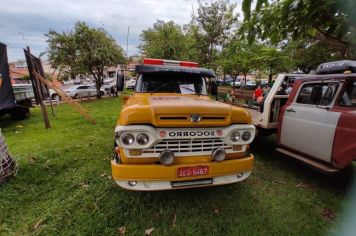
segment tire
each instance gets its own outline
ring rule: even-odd
[[[61,97],[57,94],[52,94],[51,99],[53,100],[57,100],[58,98],[58,101],[61,101]]]
[[[30,109],[26,107],[17,107],[12,111],[10,113],[11,117],[15,120],[21,120],[30,118]]]
[[[100,91],[100,95],[103,96],[104,96],[105,93],[102,91]]]
[[[78,94],[75,94],[74,98],[77,99],[78,99]]]

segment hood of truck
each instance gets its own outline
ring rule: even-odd
[[[120,125],[149,124],[158,127],[199,127],[226,126],[235,123],[247,124],[251,123],[251,117],[248,112],[240,108],[212,100],[207,96],[172,94],[159,94],[137,93],[130,96],[123,107],[118,124]],[[194,123],[194,116],[196,119],[196,115],[200,117],[200,121]]]

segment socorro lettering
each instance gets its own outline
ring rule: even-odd
[[[167,134],[171,137],[184,137],[199,136],[197,137],[206,136],[215,136],[215,131],[172,131]]]

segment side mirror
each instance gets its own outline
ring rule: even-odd
[[[118,91],[122,92],[124,88],[124,75],[122,74],[118,74],[117,77],[116,86],[117,84],[117,91]]]
[[[210,91],[212,96],[217,96],[218,92],[218,85],[216,81],[212,81],[211,84],[211,91]]]

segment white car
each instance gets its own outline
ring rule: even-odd
[[[247,80],[246,83],[246,87],[249,89],[254,89],[256,86],[256,81],[252,80]]]
[[[126,86],[125,84],[126,89],[134,89],[136,84],[136,78],[131,78],[130,80],[126,82]]]
[[[97,94],[96,88],[94,86],[82,85],[77,85],[72,87],[71,87],[64,90],[65,93],[69,96],[73,98],[88,97],[92,96],[96,96]],[[102,96],[105,94],[105,90],[102,88],[101,87],[100,92]]]
[[[230,86],[233,87],[240,87],[241,85],[241,80],[237,79],[236,80],[235,82],[231,82]]]

